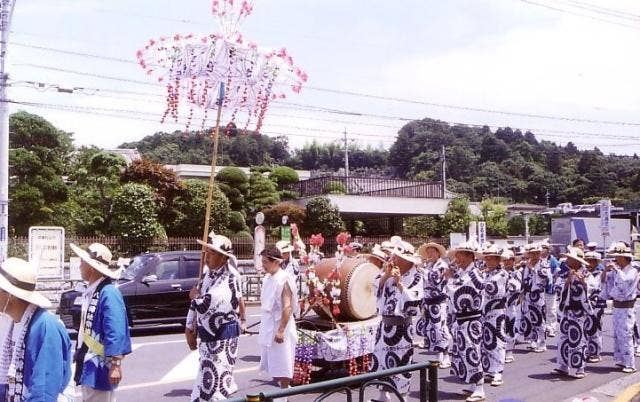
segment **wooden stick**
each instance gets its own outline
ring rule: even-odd
[[[224,84],[220,83],[219,98],[217,104],[218,108],[217,111],[216,124],[213,137],[213,152],[211,164],[211,169],[208,190],[203,237],[202,242],[208,243],[209,228],[210,220],[211,206],[213,195],[213,190],[215,182],[215,172],[216,168],[219,138],[219,131],[222,108],[222,103],[224,96]],[[206,247],[203,244],[199,273],[198,279],[202,277],[204,264]]]

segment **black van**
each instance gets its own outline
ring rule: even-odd
[[[184,325],[189,305],[189,291],[197,282],[200,263],[201,251],[177,251],[142,254],[133,258],[131,263],[126,267],[116,285],[123,296],[127,311],[130,326],[150,324],[172,324],[179,323]],[[82,293],[79,289],[63,292],[57,313],[67,328],[78,330],[80,324]]]

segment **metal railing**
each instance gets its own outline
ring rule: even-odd
[[[296,193],[300,197],[310,197],[328,194],[341,194],[367,196],[390,197],[421,198],[444,198],[444,190],[441,182],[433,182],[409,180],[346,176],[323,176],[309,179],[286,185],[285,189]]]
[[[390,376],[419,371],[419,402],[436,402],[438,398],[438,361],[430,361],[368,373],[320,382],[277,390],[228,399],[227,402],[271,402],[276,398],[323,392],[312,401],[320,402],[334,394],[339,393],[344,394],[346,402],[351,402],[355,401],[364,402],[367,388],[374,387],[382,388],[396,397],[398,401],[403,402],[407,401],[388,378]],[[353,387],[357,387],[356,392],[357,399],[354,399],[354,392]]]

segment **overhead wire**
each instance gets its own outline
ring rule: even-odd
[[[636,30],[640,29],[639,26],[614,21],[604,18],[602,18],[587,14],[575,11],[568,10],[547,4],[531,0],[519,0],[521,2],[536,6],[571,15],[589,18],[598,21],[620,26],[628,28],[636,29]]]

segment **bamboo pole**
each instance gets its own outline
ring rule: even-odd
[[[213,190],[215,182],[215,172],[216,168],[219,138],[219,131],[222,109],[222,104],[224,96],[224,84],[220,82],[219,92],[218,92],[216,125],[213,136],[213,148],[211,166],[211,170],[209,182],[205,216],[205,221],[202,241],[208,244],[208,240],[210,221],[211,207],[213,196]],[[202,250],[202,254],[199,272],[199,278],[202,278],[204,264],[205,246],[203,245]]]

